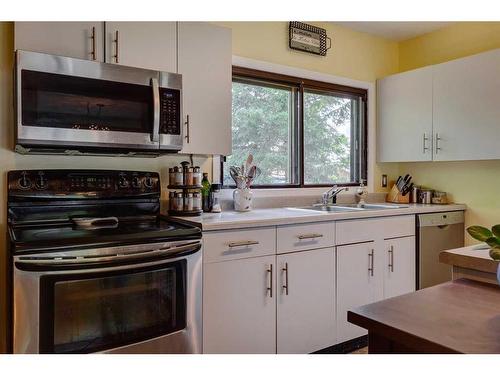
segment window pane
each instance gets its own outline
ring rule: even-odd
[[[292,88],[282,86],[263,84],[251,81],[245,82],[233,81],[232,92],[232,155],[228,157],[224,166],[224,185],[235,185],[228,172],[231,165],[241,166],[246,160],[249,153],[253,154],[255,163],[263,172],[255,182],[255,185],[274,184],[288,184],[293,183],[293,170],[291,154],[293,142],[291,141],[293,125],[293,114],[294,92]]]
[[[314,91],[305,91],[304,96],[304,184],[323,184],[346,183],[354,181],[354,171],[351,150],[351,141],[353,128],[355,121],[353,110],[355,103],[354,99],[335,96],[331,94]]]

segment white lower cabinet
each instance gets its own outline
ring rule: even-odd
[[[277,353],[310,353],[336,344],[335,325],[335,282],[334,247],[292,253],[277,256]]]
[[[214,263],[204,264],[203,301],[203,353],[276,353],[276,284],[274,276],[276,257],[273,255]]]
[[[386,253],[386,264],[384,282],[384,298],[390,298],[415,291],[416,287],[416,265],[415,242],[415,236],[408,236],[410,237],[397,238],[384,241]]]
[[[310,353],[365,335],[367,331],[347,322],[347,312],[356,307],[414,291],[416,283],[415,234],[415,217],[410,215],[385,218],[350,220],[335,222],[208,232],[204,234],[203,295],[203,353]]]
[[[337,246],[337,342],[343,342],[366,334],[367,331],[347,321],[347,311],[353,308],[388,298],[415,291],[416,280],[415,235],[400,238],[388,239],[379,239],[369,242],[349,245]]]
[[[367,334],[366,330],[347,322],[347,311],[352,308],[374,302],[383,298],[383,276],[381,266],[381,258],[377,252],[375,241],[357,244],[338,246],[337,251],[337,342],[343,342]]]

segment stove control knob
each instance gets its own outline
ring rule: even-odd
[[[18,181],[18,186],[23,189],[28,189],[32,187],[32,183],[30,179],[27,177],[26,172],[23,172],[22,176]]]
[[[139,177],[135,176],[132,179],[132,187],[136,188],[140,188],[141,186],[141,179],[140,181]]]
[[[118,185],[120,188],[124,188],[128,187],[129,184],[128,181],[125,176],[124,177],[123,175],[119,177]]]
[[[40,172],[37,178],[35,185],[37,189],[46,189],[48,185],[48,182],[43,173],[44,172]]]
[[[146,188],[152,188],[153,184],[153,179],[151,177],[147,176],[144,180],[144,184]]]

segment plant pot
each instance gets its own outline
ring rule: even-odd
[[[497,268],[497,279],[500,285],[500,261]]]
[[[252,211],[253,193],[249,188],[241,189],[238,188],[233,191],[233,197],[234,207],[235,211],[242,212]]]

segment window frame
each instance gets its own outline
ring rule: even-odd
[[[359,168],[360,180],[366,184],[368,179],[368,90],[366,89],[342,85],[282,74],[238,66],[232,65],[232,79],[255,80],[272,84],[280,84],[294,87],[297,91],[295,98],[297,102],[294,111],[295,120],[293,126],[295,127],[297,138],[291,147],[296,149],[296,163],[295,167],[298,179],[297,183],[252,185],[254,189],[304,188],[330,187],[334,184],[304,184],[304,115],[303,102],[304,91],[308,91],[328,92],[343,97],[354,99],[360,99],[363,104],[363,110],[358,112],[362,115],[360,141],[358,147],[362,147],[359,153],[361,159]],[[223,184],[224,179],[224,164],[226,157],[221,157],[220,179]],[[350,182],[348,183],[337,183],[336,186],[358,186],[360,182]],[[235,185],[226,185],[222,184],[223,188],[235,188]],[[356,152],[351,146],[351,154]]]

